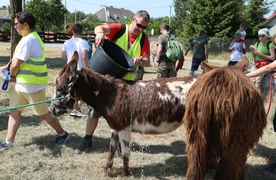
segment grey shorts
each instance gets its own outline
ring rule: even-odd
[[[89,110],[88,115],[90,118],[99,118],[103,115],[101,113],[93,109],[94,108],[88,105]]]

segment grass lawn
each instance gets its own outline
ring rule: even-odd
[[[101,118],[97,129],[93,138],[93,150],[80,155],[74,155],[74,150],[81,141],[85,132],[86,118],[75,118],[71,117],[67,114],[60,117],[59,119],[63,127],[72,135],[67,144],[59,146],[55,144],[55,131],[45,122],[34,115],[30,106],[23,113],[23,118],[21,126],[18,131],[14,144],[14,148],[8,150],[0,151],[0,179],[6,180],[15,179],[38,179],[42,180],[55,179],[65,180],[72,179],[82,180],[83,179],[91,180],[98,179],[104,180],[109,179],[172,179],[185,179],[185,175],[187,170],[188,157],[185,153],[185,131],[183,126],[170,133],[159,135],[146,135],[134,133],[132,135],[133,140],[130,160],[131,176],[127,178],[110,177],[108,172],[103,172],[102,167],[105,163],[107,158],[109,145],[109,140],[111,132],[105,120]],[[276,163],[275,149],[276,145],[276,133],[274,133],[271,120],[274,111],[270,111],[268,118],[268,124],[260,141],[250,153],[246,166],[246,179],[253,180],[267,180],[276,179],[276,175],[265,171],[265,167],[271,163]],[[47,46],[45,50],[49,71],[50,82],[47,91],[47,95],[48,99],[52,98],[54,90],[53,82],[59,71],[64,66],[65,62],[59,59],[61,47],[55,47]],[[0,140],[4,140],[7,132],[8,112],[2,112],[0,115],[1,119],[0,124]],[[1,53],[0,56],[0,65],[6,64],[9,60],[9,44],[0,44]],[[211,64],[227,65],[227,61],[222,59],[228,59],[227,54],[217,57],[209,57]],[[144,80],[156,79],[155,68],[150,67],[145,69],[147,73],[145,74]],[[8,107],[8,95],[2,91],[0,99],[0,110],[4,108]],[[114,171],[121,170],[123,166],[121,158],[116,158],[114,162]],[[179,76],[184,76],[188,75],[189,70],[184,69],[179,71]],[[204,179],[211,179],[214,171],[208,171]],[[87,112],[86,106],[84,104],[82,111]],[[190,61],[191,57],[187,57],[185,62]],[[196,75],[200,76],[201,72],[197,70]]]

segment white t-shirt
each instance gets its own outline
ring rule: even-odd
[[[83,50],[87,50],[88,53],[89,47],[89,46],[86,40],[82,39],[83,38],[78,38],[72,37],[72,38],[66,41],[65,42],[61,50],[66,52],[67,60],[67,64],[69,63],[75,51],[77,51],[79,57],[77,70],[79,70],[83,68],[84,67],[84,63],[82,57],[82,52]]]
[[[37,38],[30,34],[29,34],[26,36],[21,38],[21,39],[16,48],[14,58],[16,58],[25,62],[26,62],[29,57],[31,57],[35,59],[40,59],[42,56],[42,48]],[[46,88],[47,84],[33,84],[17,83],[18,82],[14,83],[15,89],[21,92],[30,93],[36,92],[45,88]]]
[[[230,57],[230,61],[232,61],[236,62],[241,60],[243,55],[242,51],[240,47],[240,42],[233,42],[235,43],[231,46],[233,47],[234,47],[234,48],[231,53]],[[242,43],[244,50],[245,48],[245,43]]]

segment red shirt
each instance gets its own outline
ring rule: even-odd
[[[111,40],[112,40],[113,37],[121,30],[122,26],[122,24],[116,23],[112,24],[108,24],[108,25],[110,29],[110,34],[106,34],[106,37]],[[141,50],[141,56],[150,56],[150,45],[149,41],[148,36],[145,36],[145,39],[144,44]],[[129,34],[130,36],[130,42],[133,44],[135,40],[138,36],[135,35],[131,33]],[[117,40],[116,38],[115,43]]]

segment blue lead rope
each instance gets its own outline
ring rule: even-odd
[[[9,81],[9,71],[5,70],[3,70],[5,74],[5,80],[2,86],[2,90],[7,90]]]

